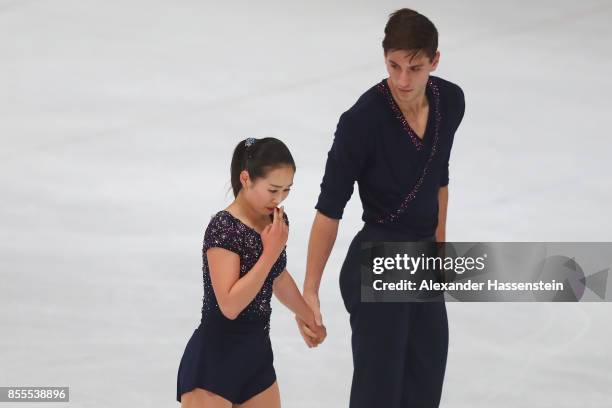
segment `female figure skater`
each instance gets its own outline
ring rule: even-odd
[[[305,302],[286,268],[285,246],[288,236],[288,220],[283,208],[277,206],[288,196],[296,167],[292,156],[284,143],[274,138],[255,139],[250,138],[236,145],[231,164],[231,181],[235,200],[225,209],[213,216],[206,230],[203,245],[203,280],[204,292],[201,322],[189,341],[180,363],[177,382],[177,399],[184,408],[225,408],[236,406],[247,408],[280,408],[280,397],[273,365],[273,355],[269,335],[271,309],[270,302],[272,293],[312,330],[307,332],[314,336],[304,338],[310,347],[318,345],[326,336],[325,328],[315,324],[313,312]]]

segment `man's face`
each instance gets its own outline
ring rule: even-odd
[[[385,63],[389,76],[388,83],[395,97],[400,99],[401,102],[411,102],[416,98],[424,94],[425,89],[430,73],[436,69],[440,55],[438,50],[431,61],[423,52],[416,53],[403,50],[390,50],[385,55]]]

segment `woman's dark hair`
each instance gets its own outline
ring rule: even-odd
[[[382,44],[385,54],[391,50],[403,50],[413,52],[413,56],[420,52],[428,56],[432,61],[438,48],[438,33],[436,28],[432,22],[426,17],[413,10],[406,8],[402,8],[391,14],[384,30],[385,34]]]
[[[242,187],[240,180],[240,174],[244,169],[248,172],[252,181],[261,177],[265,177],[269,171],[286,165],[292,167],[295,172],[296,169],[295,162],[287,146],[281,141],[275,138],[270,137],[266,138],[258,139],[249,138],[242,141],[235,147],[231,163],[231,183],[234,197],[237,196]]]

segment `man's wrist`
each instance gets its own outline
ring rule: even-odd
[[[312,282],[305,282],[303,288],[303,293],[306,294],[314,295],[318,296],[319,286],[319,285]]]
[[[313,328],[316,326],[315,317],[314,319],[314,314],[310,309],[309,312],[307,316],[300,317],[301,319],[308,327]]]

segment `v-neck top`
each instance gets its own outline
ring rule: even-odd
[[[465,104],[463,91],[456,84],[431,75],[425,88],[429,106],[428,119],[423,139],[419,138],[406,121],[392,95],[385,79],[367,90],[354,105],[340,116],[331,148],[328,155],[320,193],[315,208],[326,216],[341,220],[346,204],[352,195],[355,181],[358,185],[363,211],[362,220],[367,223],[383,225],[395,230],[414,233],[416,238],[434,235],[438,220],[438,190],[449,183],[449,160],[455,133],[464,116]]]
[[[207,250],[214,247],[224,248],[237,254],[240,258],[240,269],[239,276],[243,277],[255,264],[263,253],[263,243],[260,235],[257,231],[240,220],[225,209],[215,214],[211,219],[205,231],[202,250],[203,264],[203,285],[202,324],[206,324],[209,319],[221,320],[234,326],[245,324],[259,323],[268,331],[272,309],[271,300],[273,289],[273,282],[282,272],[286,268],[287,258],[286,249],[284,249],[272,267],[266,278],[262,287],[255,297],[239,315],[233,320],[229,320],[222,314],[213,289],[210,274],[210,269],[206,254]],[[284,212],[284,221],[289,225],[288,217]]]
[[[399,121],[414,145],[416,149],[420,151],[424,146],[425,140],[428,135],[428,131],[432,125],[432,120],[435,115],[435,98],[432,92],[432,86],[426,87],[425,95],[429,104],[425,130],[421,139],[409,124],[399,106],[395,100],[389,87],[387,79],[383,79],[377,86],[377,90],[382,94],[383,94],[389,106],[393,113],[393,116]]]

